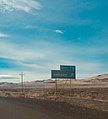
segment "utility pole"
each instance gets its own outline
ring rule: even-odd
[[[71,83],[72,85],[72,79],[70,79],[70,98],[71,96],[71,92],[72,88]]]
[[[24,83],[23,85],[24,79],[24,73],[22,71],[20,75],[21,77],[21,84],[22,94],[24,91]]]

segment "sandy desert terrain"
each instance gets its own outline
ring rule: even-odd
[[[56,87],[55,83],[56,84],[54,80],[49,80],[41,82],[25,82],[24,84],[24,88],[23,92],[20,84],[16,84],[4,83],[0,87],[0,97],[4,97],[15,99],[22,99],[23,97],[23,100],[31,102],[33,100],[40,100],[46,103],[46,102],[49,104],[51,101],[57,103],[57,102],[62,104],[61,105],[65,103],[68,105],[70,105],[75,108],[76,111],[77,109],[79,114],[81,109],[84,110],[86,110],[85,115],[88,115],[88,112],[91,111],[90,113],[93,114],[92,116],[92,119],[99,119],[108,119],[104,116],[98,117],[98,112],[103,115],[107,113],[108,111],[108,82],[107,77],[104,73],[103,77],[102,75],[88,79],[84,80],[71,80],[71,87],[70,84],[70,80],[58,80],[57,83],[57,89],[54,87]],[[89,119],[89,116],[88,118],[83,117],[83,119]],[[94,118],[94,114],[96,116],[96,118]],[[71,114],[71,110],[70,109],[70,114]],[[73,113],[75,111],[73,110],[72,110]],[[94,113],[94,109],[96,112]],[[58,103],[57,105],[54,106],[58,106]],[[79,106],[80,108],[78,111]],[[77,118],[76,116],[75,119],[77,119]],[[83,112],[81,112],[81,113],[85,113]],[[51,108],[52,109],[55,107]],[[62,110],[61,108],[60,110]],[[75,115],[77,115],[76,113]],[[67,117],[66,119],[68,119]],[[90,118],[91,119],[91,116]]]

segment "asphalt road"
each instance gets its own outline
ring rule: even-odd
[[[70,105],[65,103],[49,101],[40,100],[30,99],[24,99],[18,98],[20,99],[4,98],[0,98],[0,119],[108,119],[108,113],[106,112],[105,112],[94,110],[89,109],[80,107],[74,105]]]

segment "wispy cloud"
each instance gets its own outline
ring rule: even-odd
[[[35,28],[35,27],[31,25],[27,25],[23,28],[27,29],[31,29]]]
[[[0,38],[6,38],[10,36],[4,33],[1,33],[0,31]]]
[[[65,33],[61,30],[57,29],[53,31],[60,34],[64,34]]]
[[[0,79],[19,79],[19,77],[18,76],[12,75],[0,74]]]
[[[33,10],[37,10],[41,9],[41,4],[38,2],[34,0],[0,0],[0,10],[2,11],[6,11],[10,12],[14,10],[19,10],[29,13]]]
[[[93,49],[91,48],[87,50],[87,49],[85,46],[84,48],[76,46],[70,45],[66,45],[64,49],[64,45],[62,43],[60,44],[53,43],[36,42],[36,44],[33,42],[32,47],[37,46],[35,45],[37,44],[38,47],[33,49],[32,51],[31,47],[28,52],[28,47],[25,47],[24,45],[24,49],[19,46],[21,45],[15,44],[10,44],[4,41],[3,40],[0,44],[1,44],[1,49],[0,54],[2,58],[1,64],[2,62],[5,63],[7,67],[8,66],[12,65],[11,69],[12,71],[14,70],[19,71],[19,72],[23,70],[25,72],[31,72],[35,73],[29,76],[34,75],[34,79],[37,78],[41,78],[46,79],[44,78],[49,78],[49,73],[51,69],[57,69],[60,64],[72,64],[77,66],[78,68],[78,77],[87,77],[91,75],[91,76],[97,74],[101,72],[100,70],[102,65],[101,62],[94,62],[93,60],[89,61],[85,59],[81,59],[82,56],[86,56],[86,58],[88,53],[89,53],[93,55],[97,55],[98,51],[100,50],[100,52],[103,52],[104,49],[98,49],[95,48]],[[97,50],[97,52],[94,52],[94,49]],[[39,50],[39,47],[41,47],[41,50]],[[31,81],[31,78],[28,78],[28,80],[30,79]],[[92,72],[91,70],[92,68]],[[3,72],[2,70],[1,72]],[[76,50],[77,49],[79,50]],[[86,52],[83,52],[84,51]],[[56,57],[58,58],[55,58]],[[41,75],[42,74],[44,75]]]

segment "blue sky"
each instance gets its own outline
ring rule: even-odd
[[[25,72],[25,80],[29,81],[39,79],[46,79],[50,78],[50,69],[59,69],[59,64],[76,65],[77,67],[77,74],[78,78],[86,78],[98,74],[107,73],[108,69],[107,65],[108,65],[108,32],[108,0],[0,0],[0,73],[2,77],[1,80],[6,82],[6,76],[4,81],[3,76],[7,75],[10,81],[9,75],[12,77],[13,74],[18,74],[22,71]],[[12,78],[13,83],[14,82],[19,80]]]

